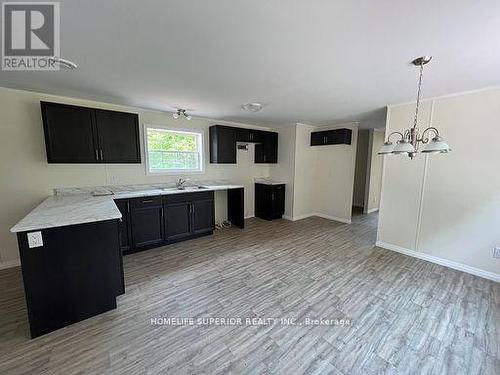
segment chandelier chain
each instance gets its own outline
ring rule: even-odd
[[[417,97],[415,114],[414,121],[414,127],[416,130],[417,124],[418,114],[419,108],[421,91],[422,79],[424,65],[423,61],[420,65],[420,70],[418,86]]]

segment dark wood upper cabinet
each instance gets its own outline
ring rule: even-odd
[[[272,132],[266,132],[263,136],[263,142],[255,144],[255,163],[278,163],[278,133]]]
[[[113,111],[99,110],[95,110],[95,121],[98,135],[100,159],[104,162],[109,163],[140,163],[141,158],[140,155],[139,134],[138,123],[138,116],[134,114]]]
[[[340,129],[336,129],[323,131],[313,132],[311,134],[311,138],[310,145],[313,146],[329,145],[344,144],[351,145],[352,131],[353,130],[345,128]]]
[[[44,129],[47,157],[48,163],[94,163],[98,162],[98,151],[93,124],[93,111],[92,109],[60,104],[41,102],[42,116]]]
[[[236,164],[236,128],[226,126],[216,125],[209,128],[210,156],[210,163],[229,164]]]
[[[227,126],[215,125],[210,127],[209,131],[210,137],[210,163],[221,163],[236,164],[236,142],[255,143],[255,163],[277,163],[278,133],[252,129],[231,127]]]
[[[47,155],[47,162],[53,163],[141,163],[138,118],[137,114],[103,110],[42,101],[41,106]]]

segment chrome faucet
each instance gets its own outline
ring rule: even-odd
[[[185,185],[187,181],[186,179],[179,178],[176,183],[176,188],[180,190],[184,190],[185,188],[184,184]]]

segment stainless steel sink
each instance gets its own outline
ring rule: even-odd
[[[166,191],[195,191],[199,190],[208,189],[208,187],[204,186],[184,186],[186,187],[179,188],[175,187],[169,188],[164,188],[161,190]]]

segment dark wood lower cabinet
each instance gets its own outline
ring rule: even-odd
[[[271,185],[256,183],[255,186],[255,216],[268,220],[280,219],[284,213],[285,205],[285,184]]]
[[[183,240],[213,233],[215,223],[214,194],[213,190],[206,192],[198,192],[182,194],[169,195],[163,196],[165,215],[165,224],[166,242],[175,242]]]
[[[163,226],[163,207],[161,206],[155,207],[137,208],[131,210],[131,231],[133,244],[134,248],[138,248],[160,244],[164,241]]]
[[[114,200],[123,215],[120,224],[120,247],[124,254],[136,252],[213,233],[215,222],[214,195],[214,191],[197,192],[183,193],[161,196],[146,197]]]
[[[215,227],[215,204],[213,191],[197,191],[191,192],[148,197],[114,200],[122,214],[122,219],[119,225],[120,231],[120,247],[123,255],[198,237],[212,234]],[[228,220],[237,227],[244,228],[244,188],[235,188],[227,190],[228,202]]]
[[[192,234],[192,213],[191,215],[192,205],[190,201],[181,202],[167,203],[164,206],[165,214],[165,225],[166,241],[177,241],[189,238]]]
[[[118,219],[98,222],[45,229],[41,230],[44,246],[33,248],[28,247],[27,232],[18,233],[18,239],[31,336],[33,338],[110,310],[116,308],[116,297],[124,292],[122,257],[119,246]]]
[[[192,219],[192,231],[194,235],[199,235],[209,233],[213,231],[215,225],[215,221],[214,212],[215,212],[213,195],[211,198],[194,200],[192,204],[192,210],[193,214]]]
[[[119,225],[119,231],[120,247],[123,253],[125,254],[130,251],[131,247],[130,219],[130,203],[128,199],[122,199],[120,200],[115,200],[115,203],[122,214],[122,218]]]

